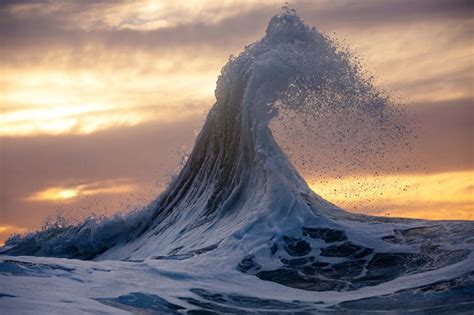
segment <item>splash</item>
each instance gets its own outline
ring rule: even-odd
[[[216,90],[216,103],[211,110],[186,163],[179,174],[160,197],[146,208],[128,216],[116,216],[109,220],[88,220],[79,225],[46,230],[33,234],[8,240],[6,244],[15,248],[10,253],[27,253],[39,255],[73,257],[89,259],[106,251],[113,252],[109,248],[126,240],[130,241],[148,233],[160,234],[164,241],[173,246],[183,243],[190,248],[197,246],[196,241],[203,238],[212,243],[239,233],[244,235],[257,221],[264,220],[276,231],[283,225],[290,229],[299,222],[323,213],[342,213],[338,208],[326,202],[312,192],[278,146],[269,127],[270,121],[278,115],[278,104],[283,103],[295,110],[303,110],[304,97],[312,95],[322,99],[313,109],[330,99],[346,98],[336,106],[356,108],[374,119],[384,120],[386,102],[358,72],[358,68],[351,63],[348,55],[338,50],[326,36],[305,25],[297,15],[288,11],[284,14],[273,17],[262,40],[249,46],[237,57],[231,58],[218,79]],[[156,250],[148,249],[143,255],[156,254]]]
[[[95,298],[93,306],[97,312],[103,311],[97,303],[125,310],[172,312],[185,309],[232,313],[273,310],[289,312],[348,311],[406,311],[432,309],[453,313],[472,309],[474,223],[381,218],[348,213],[320,197],[312,191],[280,147],[274,135],[296,127],[290,119],[278,129],[271,128],[276,119],[297,113],[311,122],[317,122],[324,143],[346,149],[355,143],[351,152],[365,151],[373,155],[389,154],[380,139],[393,144],[404,142],[406,133],[400,114],[387,97],[377,91],[348,54],[322,33],[304,24],[294,11],[288,9],[272,18],[262,39],[246,48],[239,56],[231,58],[223,68],[215,90],[216,100],[190,154],[179,173],[160,196],[144,209],[106,219],[90,218],[77,225],[53,224],[38,232],[10,238],[0,252],[9,255],[28,255],[91,259],[97,262],[28,258],[24,261],[0,257],[0,270],[12,275],[0,277],[9,282],[15,275],[43,277],[52,274],[47,283],[62,277],[76,280],[77,292],[89,292],[90,284],[111,296],[117,296],[118,290],[110,290],[112,279],[128,279],[128,291],[115,298]],[[12,284],[11,288],[16,295],[27,296],[20,285]],[[113,278],[88,276],[97,272],[110,272]],[[163,283],[167,291],[157,287],[155,283]],[[348,162],[332,157],[337,164]],[[315,303],[315,290],[320,301]],[[129,291],[137,286],[141,291]],[[352,159],[355,164],[364,162]],[[64,282],[54,282],[60,287]]]

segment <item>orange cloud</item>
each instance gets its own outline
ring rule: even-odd
[[[330,179],[312,183],[310,187],[317,193],[328,200],[342,207],[352,211],[378,215],[417,218],[452,220],[457,219],[474,220],[474,195],[472,189],[474,182],[474,171],[455,172],[432,174],[399,174],[390,176],[364,177],[344,177],[340,179]]]
[[[131,126],[150,121],[163,122],[180,121],[207,110],[213,102],[215,84],[219,70],[231,53],[238,53],[244,45],[264,34],[267,19],[277,12],[281,4],[250,1],[228,1],[224,3],[208,1],[191,1],[185,6],[166,1],[119,2],[96,5],[59,2],[41,4],[24,2],[10,5],[3,11],[6,31],[3,40],[9,44],[2,48],[2,76],[0,80],[3,110],[0,127],[0,136],[19,136],[43,134],[86,134],[120,126]],[[300,3],[301,13],[309,22],[329,32],[335,31],[366,58],[364,67],[377,74],[376,79],[378,84],[394,88],[411,102],[429,102],[473,97],[470,83],[474,79],[471,58],[471,41],[466,39],[466,30],[472,29],[473,21],[465,18],[465,7],[447,2],[434,3],[429,1],[415,4],[411,1],[400,3],[367,1],[349,6],[339,3],[316,2],[311,4]],[[387,9],[402,20],[411,14],[418,18],[400,23],[393,20],[384,22],[387,16],[368,12],[383,12]],[[359,21],[377,23],[377,32],[371,27],[360,27]],[[182,105],[199,103],[199,109],[190,110]],[[352,24],[337,23],[337,19],[345,21],[349,19]],[[448,15],[445,19],[439,17],[441,11]],[[353,18],[367,15],[367,19]]]
[[[131,184],[114,184],[107,182],[102,183],[98,183],[78,185],[74,186],[62,187],[49,187],[45,189],[35,193],[24,200],[29,201],[50,201],[69,200],[78,197],[83,196],[87,196],[105,194],[113,194],[128,193],[133,191],[137,188]]]

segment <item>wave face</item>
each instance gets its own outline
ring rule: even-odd
[[[283,227],[288,229],[320,214],[339,211],[336,207],[314,195],[277,145],[268,126],[270,120],[278,114],[273,105],[277,100],[289,99],[293,96],[285,93],[290,86],[298,86],[317,93],[330,90],[339,95],[358,95],[359,103],[351,106],[366,106],[368,111],[381,111],[385,103],[374,95],[370,85],[360,79],[356,70],[342,53],[338,53],[329,40],[319,32],[310,29],[293,13],[273,17],[262,40],[250,46],[236,58],[231,59],[223,69],[217,83],[216,94],[217,101],[211,110],[186,164],[165,192],[154,202],[145,209],[123,218],[119,216],[102,222],[89,220],[77,226],[61,228],[55,227],[21,238],[10,239],[6,244],[14,248],[9,253],[82,258],[87,259],[93,258],[117,244],[132,241],[148,233],[159,235],[162,242],[142,252],[143,256],[159,253],[167,250],[163,243],[193,248],[202,239],[216,242],[232,235],[244,234],[255,222],[264,221],[276,232]]]
[[[448,222],[379,218],[348,213],[313,193],[275,141],[268,123],[278,115],[277,102],[297,111],[303,99],[309,94],[319,96],[322,105],[330,103],[341,108],[352,107],[382,125],[392,124],[390,103],[360,74],[359,68],[350,61],[350,57],[323,34],[305,25],[295,13],[288,11],[272,18],[264,37],[226,64],[217,82],[216,99],[186,164],[164,193],[146,208],[123,217],[119,216],[102,221],[89,220],[77,226],[56,227],[7,241],[2,253],[13,255],[31,255],[103,260],[108,259],[134,261],[151,260],[200,261],[204,264],[214,257],[221,266],[261,280],[308,291],[354,291],[406,279],[415,279],[412,285],[399,294],[424,294],[422,289],[413,289],[440,280],[446,272],[456,267],[472,292],[473,222]],[[361,305],[354,302],[343,307],[357,308]]]

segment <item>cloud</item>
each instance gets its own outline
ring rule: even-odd
[[[377,177],[353,177],[349,176],[338,179],[334,178],[323,181],[315,182],[311,187],[316,193],[320,194],[326,199],[342,207],[356,212],[382,215],[444,220],[453,218],[470,220],[474,219],[474,196],[469,190],[474,174],[474,170],[467,171],[427,174],[382,175]]]
[[[89,135],[38,136],[20,137],[6,137],[0,138],[2,149],[2,165],[9,167],[2,167],[0,196],[1,204],[0,213],[1,221],[11,224],[32,226],[39,223],[46,215],[58,210],[62,203],[48,203],[28,202],[24,199],[53,187],[62,187],[66,190],[81,187],[89,192],[93,191],[102,198],[107,187],[121,184],[138,185],[145,191],[148,185],[154,189],[153,194],[157,193],[156,189],[162,189],[163,183],[157,184],[160,179],[164,181],[178,168],[184,148],[190,149],[195,138],[195,130],[199,130],[202,123],[200,116],[175,123],[154,123],[142,124],[134,127],[110,129]],[[99,212],[101,207],[107,208],[109,213],[124,207],[119,199],[106,206],[101,202],[89,204],[89,211],[95,210]],[[121,192],[122,202],[126,202],[128,193]],[[89,194],[86,199],[91,200],[93,196]],[[116,193],[112,198],[118,198]]]
[[[465,98],[456,100],[425,103],[411,108],[412,112],[419,118],[418,133],[418,138],[415,144],[415,154],[411,158],[407,158],[410,162],[422,161],[421,165],[429,172],[438,171],[448,171],[464,169],[474,169],[474,143],[473,141],[474,129],[473,119],[474,115],[474,109],[472,105],[473,98]]]
[[[9,43],[9,48],[23,48],[27,46],[33,46],[41,50],[66,44],[73,47],[78,48],[88,44],[105,44],[110,50],[120,46],[128,49],[163,50],[171,50],[180,47],[209,46],[224,47],[234,43],[236,38],[247,38],[261,35],[254,34],[255,26],[262,30],[267,21],[261,19],[262,9],[257,5],[251,10],[246,10],[245,14],[239,15],[239,10],[226,11],[224,6],[220,7],[217,14],[221,15],[226,12],[235,12],[230,16],[226,15],[215,22],[206,16],[197,15],[194,20],[190,20],[186,23],[171,23],[171,27],[141,30],[120,27],[129,19],[119,12],[128,10],[129,4],[122,4],[125,8],[121,9],[119,5],[100,7],[102,11],[98,11],[96,6],[62,6],[57,10],[30,11],[22,13],[16,12],[14,5],[0,11],[2,31],[0,35],[1,40]],[[109,25],[104,25],[104,21],[114,11],[118,15],[117,20]],[[188,20],[183,16],[167,16],[172,20]],[[230,31],[234,36],[228,36]],[[89,21],[93,15],[93,21]]]
[[[182,122],[190,118],[201,115],[206,111],[209,106],[208,104],[188,104],[171,106],[166,104],[122,107],[117,106],[115,107],[99,103],[80,103],[76,105],[64,106],[61,105],[50,107],[37,108],[37,106],[32,106],[20,109],[14,107],[13,109],[6,107],[2,116],[2,126],[0,126],[0,136],[25,136],[33,134],[38,135],[83,134],[89,134],[105,129],[132,126],[149,122],[159,123]]]
[[[110,50],[118,49],[156,51],[172,51],[176,49],[193,49],[197,47],[211,47],[215,51],[221,51],[227,54],[234,53],[250,42],[262,36],[269,18],[279,11],[280,2],[252,2],[246,5],[231,2],[227,5],[217,5],[212,2],[203,2],[199,10],[184,12],[181,6],[173,6],[163,2],[156,8],[151,10],[150,24],[157,20],[169,25],[165,27],[139,29],[123,28],[123,26],[137,24],[141,17],[150,13],[140,9],[143,4],[133,5],[127,2],[82,3],[56,1],[41,5],[36,2],[29,4],[35,9],[27,10],[14,9],[24,7],[27,3],[5,5],[0,12],[1,41],[9,43],[1,50],[10,51],[28,47],[41,51],[66,45],[77,50],[89,45],[104,45]],[[413,1],[404,0],[400,1],[342,1],[336,2],[316,1],[300,1],[295,6],[311,24],[317,25],[328,31],[347,29],[399,26],[408,23],[425,23],[449,20],[466,21],[470,19],[473,8],[472,1]],[[146,25],[147,19],[142,18],[141,25]]]
[[[217,47],[232,45],[237,42],[243,44],[250,38],[257,39],[265,29],[268,19],[278,11],[281,2],[249,3],[236,2],[220,5],[205,1],[196,9],[190,8],[189,12],[181,6],[173,6],[166,2],[156,2],[153,9],[153,2],[131,4],[127,2],[88,2],[82,3],[57,1],[40,4],[36,1],[30,2],[7,3],[0,10],[1,17],[2,39],[13,44],[33,44],[37,46],[66,42],[75,46],[93,42],[103,42],[109,47],[120,45],[133,47],[169,49],[178,46],[191,46],[211,45]],[[398,25],[408,22],[442,20],[469,20],[474,7],[471,1],[458,0],[454,1],[431,1],[427,0],[417,1],[400,0],[396,1],[375,1],[340,1],[336,2],[316,1],[299,1],[295,6],[309,22],[330,29],[379,26],[393,24]],[[167,27],[137,29],[123,28],[124,25],[143,25],[158,20],[163,22]]]
[[[471,19],[474,8],[472,1],[466,0],[442,0],[438,1],[424,0],[417,1],[403,0],[388,1],[370,0],[361,1],[349,0],[347,1],[335,1],[331,2],[323,1],[319,2],[319,5],[311,1],[304,1],[296,3],[296,8],[301,12],[303,16],[315,23],[332,28],[372,28],[380,26],[395,25],[395,26],[414,22],[426,22],[450,19],[455,20],[467,20]]]
[[[115,180],[81,184],[63,187],[49,187],[35,193],[23,200],[28,201],[34,201],[32,202],[67,200],[71,200],[79,198],[79,197],[108,194],[112,194],[129,193],[135,190],[137,187],[126,180],[114,179]]]

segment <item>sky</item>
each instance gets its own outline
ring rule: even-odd
[[[61,214],[77,220],[89,215],[109,215],[143,206],[164,189],[169,178],[178,171],[214,101],[215,84],[221,68],[232,54],[237,55],[247,45],[263,36],[269,19],[280,12],[281,1],[68,1],[0,0],[0,105],[0,243],[13,233],[21,233],[41,227],[47,218]],[[352,211],[379,215],[441,219],[474,219],[474,144],[474,87],[473,1],[466,0],[362,0],[315,0],[290,2],[305,22],[334,37],[361,57],[364,68],[373,75],[375,84],[402,103],[418,120],[418,131],[412,150],[399,159],[412,166],[397,173],[379,173],[375,178],[369,165],[338,178],[318,174],[316,165],[301,170],[311,187],[325,198]]]

